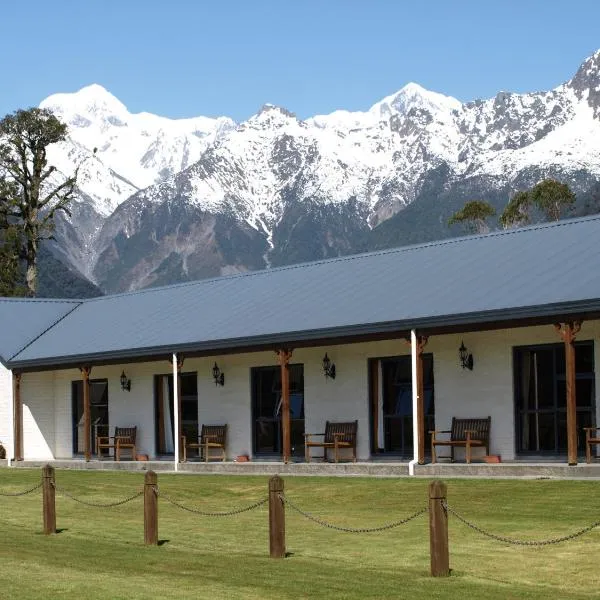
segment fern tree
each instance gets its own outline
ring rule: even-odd
[[[483,233],[487,233],[489,230],[487,219],[494,216],[496,212],[492,205],[485,201],[477,200],[466,202],[463,208],[453,214],[448,221],[448,225],[461,224],[470,232]]]
[[[77,170],[72,177],[59,177],[54,166],[48,165],[47,150],[50,145],[66,140],[67,127],[47,109],[32,108],[27,110],[19,110],[4,117],[0,122],[0,210],[3,222],[20,230],[19,256],[25,263],[27,292],[28,296],[35,296],[37,284],[37,256],[41,241],[52,237],[55,214],[61,210],[70,215],[68,207],[76,188]]]

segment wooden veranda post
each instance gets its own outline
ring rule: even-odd
[[[291,432],[290,413],[289,364],[292,354],[292,349],[281,349],[277,352],[281,369],[281,417],[283,445],[283,462],[287,464],[289,461],[291,453]]]
[[[448,576],[450,572],[449,565],[448,532],[448,526],[447,511],[445,507],[447,491],[446,484],[438,480],[433,480],[429,486],[429,512],[430,534],[430,551],[431,575],[435,577]]]
[[[425,429],[424,398],[423,358],[423,352],[428,340],[427,336],[421,335],[416,337],[416,381],[412,384],[416,386],[417,394],[417,431],[412,434],[417,435],[418,445],[418,464],[424,464],[425,460],[425,437],[424,433]],[[409,346],[411,344],[410,338],[408,339]]]
[[[83,402],[84,424],[84,453],[85,461],[89,462],[91,458],[91,418],[90,395],[90,389],[89,378],[92,370],[91,366],[84,366],[80,368],[83,380]]]
[[[53,467],[47,464],[42,470],[42,483],[43,505],[43,532],[45,535],[56,534],[55,488],[55,471]]]
[[[18,372],[13,372],[13,425],[14,459],[17,461],[22,461],[24,457],[23,454],[23,414],[21,392],[21,382],[22,374]]]
[[[284,490],[284,480],[277,475],[270,478],[269,483],[269,532],[270,554],[270,558],[285,558],[286,549],[285,548],[285,509],[282,497]]]
[[[576,380],[575,349],[574,344],[577,334],[581,328],[581,321],[570,321],[572,322],[558,323],[554,327],[564,342],[565,346],[566,382],[567,439],[568,463],[571,467],[577,465],[577,427],[576,404]]]
[[[147,545],[158,545],[158,515],[157,474],[153,471],[149,471],[145,473],[144,490],[144,543]]]

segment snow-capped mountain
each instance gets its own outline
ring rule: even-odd
[[[411,83],[362,112],[339,111],[301,121],[286,109],[266,104],[255,116],[236,126],[231,120],[198,118],[174,121],[142,113],[134,116],[115,98],[97,85],[73,94],[55,95],[43,102],[69,124],[70,138],[51,158],[65,172],[97,147],[99,152],[83,164],[80,189],[88,196],[81,201],[103,217],[84,237],[93,248],[87,253],[66,252],[70,261],[107,290],[129,289],[158,283],[336,255],[382,245],[381,230],[395,243],[446,234],[446,218],[466,200],[482,196],[501,206],[515,190],[531,185],[544,176],[556,176],[581,193],[600,179],[600,51],[586,60],[572,79],[550,91],[525,94],[501,92],[491,99],[464,103]],[[388,235],[392,222],[411,234],[398,240]]]
[[[234,121],[225,117],[215,119],[204,117],[184,119],[170,119],[147,113],[131,114],[121,102],[101,86],[95,84],[83,88],[75,93],[54,94],[43,101],[39,107],[50,109],[69,127],[69,142],[52,147],[49,159],[61,172],[70,173],[75,165],[82,164],[79,176],[79,187],[93,203],[95,211],[104,216],[110,215],[120,203],[137,191],[156,183],[184,169],[198,160],[205,149],[225,133],[235,127]]]

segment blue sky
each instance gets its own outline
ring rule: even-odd
[[[125,103],[132,112],[147,111],[171,117],[228,115],[239,121],[249,117],[267,102],[284,106],[302,118],[339,109],[362,110],[411,81],[462,100],[490,97],[500,90],[523,92],[552,88],[571,77],[583,59],[600,48],[600,3],[596,0],[510,0],[494,1],[411,0],[241,0],[237,1],[181,0],[33,0],[7,2],[2,9],[2,34],[0,114],[35,105],[52,93],[73,91],[91,83],[100,83]]]

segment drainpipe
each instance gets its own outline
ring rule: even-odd
[[[419,433],[418,428],[418,418],[417,414],[418,406],[417,368],[417,343],[416,332],[413,328],[411,331],[411,366],[412,400],[413,439],[413,458],[409,463],[409,476],[415,476],[414,467],[418,462],[418,451],[419,453],[418,438]]]
[[[173,353],[172,361],[173,373],[173,387],[174,401],[173,405],[174,417],[174,470],[178,472],[179,459],[180,443],[179,420],[179,397],[178,376],[177,353]]]
[[[14,436],[14,411],[15,407],[14,398],[14,375],[12,370],[9,371],[11,384],[10,386],[8,423],[9,427],[8,432],[10,436],[10,443],[4,444],[6,452],[7,463],[9,467],[14,465],[14,445],[15,441]]]

